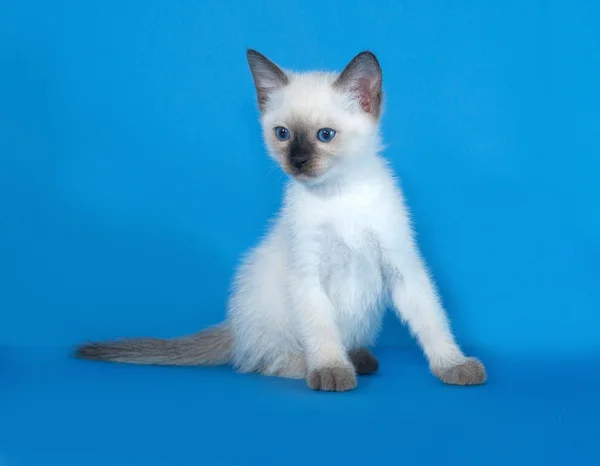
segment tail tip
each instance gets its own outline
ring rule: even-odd
[[[76,359],[95,360],[103,360],[104,352],[102,346],[96,343],[91,342],[79,345],[74,349],[73,355]]]

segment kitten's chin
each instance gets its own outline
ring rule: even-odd
[[[296,169],[288,166],[282,166],[284,172],[290,177],[299,183],[308,185],[317,184],[321,182],[327,171],[328,170],[319,170],[321,171],[312,170],[308,171]]]
[[[317,185],[322,183],[326,176],[326,171],[321,172],[317,173],[308,173],[300,171],[291,171],[293,172],[288,171],[287,174],[296,181],[302,184],[310,186]]]

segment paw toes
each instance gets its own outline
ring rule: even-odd
[[[443,370],[435,372],[443,383],[455,385],[476,385],[483,384],[487,378],[486,371],[482,363],[477,358],[469,358],[464,362]]]
[[[357,384],[355,372],[351,368],[343,367],[335,367],[331,368],[324,368],[311,371],[308,376],[307,381],[308,385],[314,390],[331,391],[346,391],[355,388]]]

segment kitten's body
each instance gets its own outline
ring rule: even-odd
[[[219,326],[186,338],[173,340],[139,339],[93,344],[80,347],[78,354],[86,358],[138,363],[202,365],[232,363],[239,371],[306,379],[311,388],[329,390],[348,390],[356,385],[356,374],[377,370],[377,361],[364,347],[374,343],[386,304],[392,304],[417,338],[427,357],[433,372],[445,382],[460,384],[483,383],[486,373],[479,361],[464,356],[453,337],[444,311],[417,249],[401,192],[380,154],[379,119],[381,108],[381,71],[375,57],[368,53],[357,56],[341,75],[325,73],[297,74],[285,73],[258,53],[249,51],[249,59],[258,94],[265,140],[270,153],[293,178],[287,186],[281,211],[265,238],[244,260],[237,273],[226,321]],[[314,138],[317,129],[335,127],[335,138],[325,144]],[[284,141],[274,137],[273,129],[283,127],[294,136]]]
[[[349,351],[373,344],[379,329],[383,306],[387,300],[386,265],[382,259],[381,245],[386,236],[386,230],[394,225],[406,229],[407,225],[402,225],[404,214],[390,177],[381,159],[374,154],[370,174],[360,173],[361,183],[351,183],[332,187],[329,193],[311,190],[295,183],[288,186],[282,211],[272,229],[258,248],[251,252],[240,271],[230,306],[230,321],[234,337],[233,356],[236,365],[244,371],[264,370],[276,374],[282,356],[303,357],[303,346],[300,332],[311,333],[294,315],[294,309],[301,309],[312,285],[320,288],[332,303],[332,316],[327,316],[335,322],[341,344]],[[328,341],[313,343],[317,346],[325,346]],[[322,318],[317,311],[311,320]],[[303,275],[308,275],[312,278],[308,282]]]

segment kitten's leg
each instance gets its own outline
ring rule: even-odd
[[[307,383],[313,390],[336,391],[347,391],[356,387],[357,383],[355,370],[347,355],[334,320],[334,306],[319,285],[308,279],[297,278],[295,285],[289,292],[294,313],[294,318],[299,338],[305,351],[307,367]]]
[[[307,372],[307,365],[304,356],[296,354],[285,354],[276,358],[274,362],[267,367],[261,372],[265,375],[269,375],[287,378],[301,379],[306,378]]]
[[[348,356],[355,368],[357,374],[362,375],[366,375],[375,373],[378,369],[379,365],[377,358],[366,348],[361,348],[354,351],[349,352]]]
[[[423,262],[415,251],[406,254],[403,260],[395,261],[389,278],[393,303],[400,318],[407,323],[411,331],[415,335],[427,358],[432,372],[445,383],[459,385],[473,385],[485,383],[486,378],[486,370],[480,361],[474,358],[467,358],[463,353],[456,342],[451,330],[446,313],[441,304],[440,299],[430,278]]]

